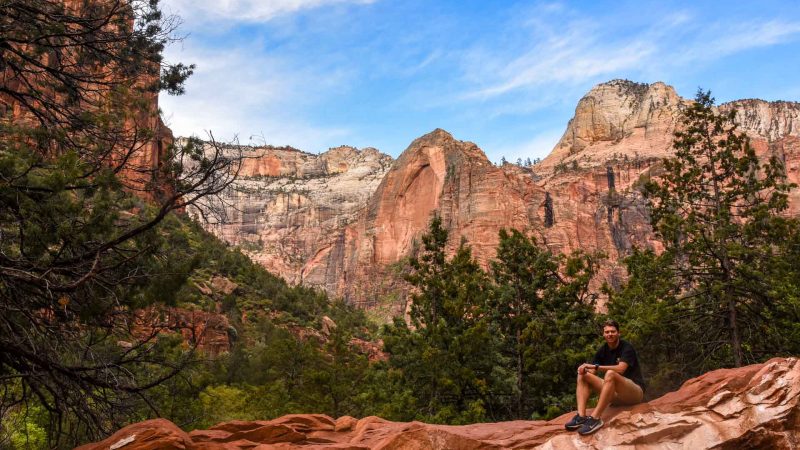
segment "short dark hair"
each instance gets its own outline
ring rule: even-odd
[[[614,327],[619,333],[619,323],[616,321],[612,319],[607,319],[603,324],[603,328],[604,328],[608,326]]]

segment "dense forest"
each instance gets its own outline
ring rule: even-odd
[[[674,140],[675,157],[664,160],[662,171],[640,186],[664,252],[636,248],[627,259],[628,282],[596,292],[588,287],[604,256],[590,253],[554,254],[524,230],[501,230],[495,259],[485,268],[475,261],[465,240],[451,256],[444,250],[449,237],[437,216],[403,265],[411,292],[409,314],[388,324],[373,324],[364,313],[313,288],[291,286],[208,233],[183,212],[190,204],[213,208],[215,197],[236,177],[240,156],[201,148],[191,139],[183,147],[166,143],[157,166],[142,166],[138,156],[157,139],[157,115],[144,100],[162,91],[179,95],[193,67],[163,62],[161,51],[172,39],[174,19],[163,17],[156,1],[100,2],[76,13],[57,0],[11,2],[2,7],[2,69],[10,82],[3,84],[0,133],[0,448],[66,448],[102,437],[125,424],[162,416],[189,430],[233,419],[269,419],[289,413],[318,413],[454,424],[552,417],[574,409],[575,368],[592,357],[599,343],[599,325],[610,316],[622,323],[622,335],[638,349],[651,398],[677,387],[683,380],[711,369],[744,365],[778,355],[800,354],[800,224],[787,214],[789,185],[780,158],[759,159],[729,114],[719,114],[709,93],[699,92]],[[155,311],[155,323],[173,310],[225,317],[224,351],[208,351],[201,336],[185,336],[177,326],[148,324],[141,311]],[[209,289],[213,279],[225,280],[230,289]]]

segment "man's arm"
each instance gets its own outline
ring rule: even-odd
[[[589,373],[595,374],[597,371],[595,368],[597,362],[602,361],[603,351],[604,347],[600,347],[596,352],[593,359],[593,363],[585,363],[578,367],[578,374],[583,375]]]
[[[597,366],[597,369],[603,371],[614,371],[620,374],[624,374],[629,366],[627,362],[621,361],[618,364],[609,366]]]
[[[628,363],[621,361],[615,365],[598,365],[591,363],[585,363],[581,365],[578,369],[578,373],[581,374],[590,373],[594,374],[598,371],[614,371],[620,374],[624,374],[628,367]]]

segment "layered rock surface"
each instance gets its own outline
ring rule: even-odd
[[[449,449],[710,449],[768,448],[773,449],[800,449],[800,360],[776,358],[765,363],[734,369],[717,370],[688,381],[678,390],[650,402],[627,408],[611,408],[604,418],[606,425],[593,435],[583,437],[563,430],[572,413],[550,421],[521,421],[454,426],[391,422],[375,417],[357,419],[350,417],[333,418],[322,415],[291,415],[268,421],[235,421],[219,424],[208,430],[196,430],[186,433],[167,420],[155,419],[126,427],[102,442],[81,446],[80,450],[118,449],[131,450],[168,449],[194,450],[231,449],[344,449],[355,450],[380,449]]]
[[[330,293],[367,308],[387,306],[387,316],[403,310],[406,294],[396,265],[413,250],[433,214],[439,214],[450,233],[449,247],[452,251],[465,237],[479,261],[486,263],[494,256],[499,228],[516,228],[533,235],[554,252],[602,251],[608,258],[595,282],[621,283],[626,273],[620,262],[634,246],[660,248],[652,236],[648,213],[638,187],[650,176],[658,176],[661,158],[672,155],[672,138],[687,102],[665,83],[644,84],[616,80],[596,86],[581,100],[561,140],[546,159],[531,168],[493,165],[475,144],[456,140],[444,130],[436,130],[414,141],[395,162],[376,151],[344,148],[317,157],[289,149],[268,149],[245,168],[245,177],[228,197],[235,206],[226,222],[211,225],[211,229],[228,242],[242,246],[255,260],[289,280],[323,287]],[[738,109],[737,120],[761,156],[777,156],[785,161],[790,181],[800,182],[800,103],[742,100],[719,106],[721,110]],[[800,189],[792,192],[790,214],[800,214]]]
[[[224,194],[222,209],[217,216],[212,216],[206,227],[227,242],[238,246],[254,260],[293,283],[304,282],[302,267],[319,251],[320,243],[352,221],[374,191],[391,164],[392,158],[372,148],[359,149],[344,146],[331,149],[318,156],[288,147],[256,147],[246,149],[239,179]],[[197,209],[188,212],[199,215]]]

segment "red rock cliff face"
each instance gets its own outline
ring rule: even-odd
[[[359,210],[363,209],[390,166],[392,159],[372,148],[336,147],[318,156],[290,148],[258,147],[248,149],[239,179],[224,193],[225,201],[219,218],[215,218],[205,226],[225,241],[238,246],[254,260],[291,282],[310,282],[303,271],[304,264],[322,259],[326,248],[330,248],[330,236],[338,235],[342,228],[355,220]],[[190,208],[188,213],[198,216],[200,211]],[[333,266],[334,273],[339,274]]]
[[[286,215],[289,207],[266,208],[243,221],[242,228],[257,226],[259,236],[272,236],[252,251],[254,258],[292,281],[315,285],[364,307],[391,304],[388,312],[402,312],[406,295],[395,264],[409,255],[434,214],[439,214],[450,233],[448,248],[452,251],[464,237],[481,263],[486,263],[494,256],[500,228],[516,228],[532,234],[554,252],[603,251],[608,258],[595,282],[595,288],[605,281],[618,285],[626,275],[620,261],[636,246],[660,249],[651,232],[647,209],[638,188],[646,177],[658,174],[661,159],[672,154],[672,138],[687,102],[665,83],[642,84],[616,80],[596,86],[581,99],[563,137],[547,158],[530,169],[509,165],[495,167],[475,144],[459,141],[441,129],[415,140],[387,170],[372,170],[355,161],[347,169],[369,172],[356,196],[335,193],[342,188],[331,182],[322,190],[308,184],[304,193],[286,197],[285,204],[299,205]],[[738,109],[737,121],[762,156],[776,155],[785,160],[790,180],[800,182],[800,104],[743,100],[719,106],[721,110]],[[254,164],[253,172],[277,177],[272,181],[285,180],[291,164],[268,159]],[[330,199],[326,225],[321,228],[313,206],[321,195]],[[241,243],[242,232],[223,223],[216,231],[230,242]],[[800,214],[800,191],[793,191],[790,214]],[[250,201],[273,199],[279,198],[253,193]],[[284,216],[293,218],[277,225]],[[292,242],[303,242],[294,248]]]
[[[673,134],[679,125],[682,110],[689,102],[679,97],[672,88],[662,83],[649,85],[617,80],[596,86],[580,101],[563,137],[548,157],[533,169],[542,177],[540,184],[553,198],[553,224],[546,233],[548,246],[557,251],[570,251],[578,248],[603,251],[609,258],[595,282],[608,281],[617,285],[623,278],[625,272],[620,262],[635,246],[659,249],[660,245],[653,237],[645,204],[638,189],[646,177],[659,174],[660,160],[673,154],[672,144]],[[748,134],[755,149],[764,158],[775,155],[785,160],[789,179],[794,182],[800,181],[798,166],[800,162],[800,107],[797,103],[744,100],[721,105],[720,111],[738,110],[737,121],[741,130]],[[790,215],[800,214],[800,192],[792,192]]]
[[[394,294],[396,311],[402,309],[403,288],[392,265],[410,254],[434,214],[439,214],[451,234],[448,246],[453,251],[463,237],[468,240],[479,260],[485,263],[492,256],[498,240],[497,234],[500,227],[529,229],[532,222],[538,222],[536,205],[544,200],[545,192],[535,183],[530,172],[495,167],[475,144],[459,141],[443,130],[437,130],[413,142],[394,164],[355,221],[341,229],[326,242],[322,243],[319,252],[303,266],[303,280],[321,286],[359,305],[370,307],[384,301],[381,297]]]
[[[152,185],[155,180],[165,194],[170,192],[165,183],[157,182],[163,176],[162,169],[167,148],[173,141],[172,131],[162,122],[159,114],[157,93],[148,91],[140,98],[131,101],[144,101],[136,106],[136,113],[123,122],[114,126],[115,150],[103,159],[110,165],[121,165],[120,177],[126,187],[140,197],[150,200],[156,199]],[[64,106],[66,95],[58,89],[62,86],[31,63],[31,67],[22,74],[5,65],[0,72],[0,80],[10,91],[0,93],[0,120],[9,120],[16,124],[29,123],[38,125],[38,121],[30,108],[41,110],[45,104]],[[82,85],[82,101],[76,108],[87,111],[96,111],[105,107],[113,95],[111,86],[117,87],[132,84],[138,87],[148,86],[158,82],[159,76],[157,70],[134,79],[106,67],[92,67],[96,72],[79,76],[70,72],[73,77],[86,79]],[[75,43],[61,43],[64,48],[43,53],[39,62],[52,67],[65,67],[64,71],[69,73],[71,64],[80,66],[70,45]],[[102,5],[105,0],[60,0],[64,13],[78,17],[86,17],[86,11],[93,5]],[[29,45],[16,43],[11,45],[27,50]],[[126,11],[114,13],[114,19],[120,19]],[[47,7],[58,6],[59,1],[49,1]],[[134,19],[131,14],[128,26],[132,28]],[[33,98],[26,96],[33,91],[38,92]],[[105,24],[104,27],[113,28],[118,24]],[[50,42],[54,49],[59,48],[56,42]],[[50,110],[58,110],[53,105]],[[16,96],[8,92],[20,94]]]
[[[638,189],[644,178],[657,173],[661,158],[672,155],[672,139],[687,101],[662,82],[649,85],[616,80],[593,88],[579,103],[561,141],[544,161],[530,171],[514,166],[494,167],[474,144],[458,141],[440,129],[413,142],[397,161],[367,205],[358,222],[339,232],[340,250],[306,263],[304,273],[325,275],[305,279],[367,307],[399,285],[391,282],[392,272],[382,269],[406,256],[434,213],[440,214],[451,235],[449,246],[453,250],[463,236],[472,245],[475,256],[484,264],[493,257],[499,228],[516,228],[531,233],[554,252],[601,251],[609,258],[593,284],[597,287],[604,281],[619,285],[626,273],[620,261],[636,246],[659,249],[660,245],[653,237],[645,203]],[[720,110],[737,109],[740,128],[751,136],[753,144],[762,156],[778,155],[785,160],[791,181],[800,181],[800,106],[795,103],[747,100],[721,105]],[[791,214],[800,214],[800,193],[793,192]]]

